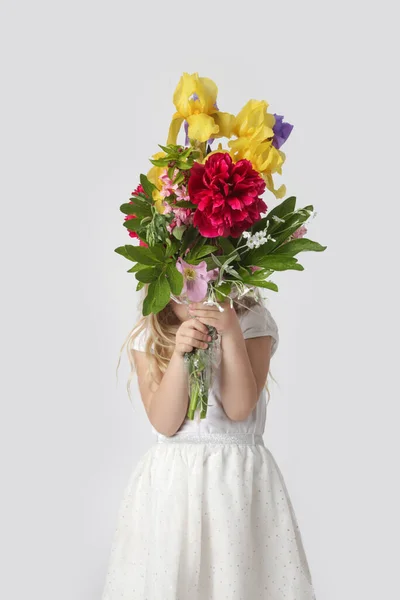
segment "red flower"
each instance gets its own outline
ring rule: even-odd
[[[141,246],[148,247],[148,244],[143,241],[140,239],[135,231],[128,231],[130,237],[139,239],[139,245]],[[139,184],[136,189],[132,192],[131,196],[136,196],[140,193],[145,193],[144,189],[143,189],[142,185]],[[129,220],[137,218],[137,216],[133,214],[131,215],[126,215],[124,221]],[[132,203],[131,200],[130,203]]]
[[[266,185],[259,173],[254,170],[250,161],[243,159],[234,164],[229,153],[218,153],[211,155],[204,164],[196,163],[192,167],[188,185],[190,200],[197,205],[194,215],[193,225],[198,228],[203,237],[231,236],[235,238],[261,218],[261,213],[266,212],[267,206],[263,200],[259,197],[265,190]]]
[[[134,191],[133,191],[131,195],[133,196],[137,196],[140,193],[146,194],[145,193],[144,189],[140,183]]]

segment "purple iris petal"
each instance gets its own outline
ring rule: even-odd
[[[185,120],[184,124],[185,138],[185,146],[188,146],[189,144],[188,128],[189,128],[188,122]]]
[[[274,136],[272,142],[273,146],[278,149],[286,142],[293,128],[291,124],[283,121],[284,117],[280,115],[274,114],[275,120],[275,124],[273,128]]]

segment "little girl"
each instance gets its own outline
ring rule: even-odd
[[[315,600],[310,573],[294,511],[280,470],[263,440],[266,417],[266,382],[271,358],[276,351],[279,340],[277,325],[256,288],[254,295],[222,304],[224,310],[198,302],[189,306],[172,301],[159,313],[143,317],[125,341],[132,368],[136,367],[140,392],[156,441],[137,464],[125,492],[118,519],[102,600]],[[207,417],[188,420],[188,377],[183,355],[195,348],[206,348],[210,339],[206,325],[214,325],[220,337],[220,362],[210,390]]]

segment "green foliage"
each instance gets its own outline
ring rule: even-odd
[[[146,175],[142,174],[140,176],[140,182],[143,188],[146,195],[150,198],[152,198],[152,194],[153,192],[156,188],[148,179]]]
[[[170,262],[166,267],[166,275],[171,290],[173,294],[179,296],[182,290],[183,286],[183,276],[181,272],[179,272],[177,268]]]
[[[294,256],[300,252],[305,251],[313,251],[320,252],[325,250],[328,246],[323,246],[317,242],[310,240],[306,238],[301,238],[297,239],[294,239],[285,243],[277,248],[274,254],[282,254],[290,256]]]
[[[154,166],[168,168],[168,175],[171,179],[173,178],[175,169],[182,171],[187,171],[191,169],[195,160],[199,157],[199,152],[190,147],[188,148],[178,145],[170,145],[166,146],[158,145],[164,152],[166,156],[155,159],[150,159],[150,161]],[[176,176],[181,178],[181,175]],[[176,183],[177,179],[174,180]]]
[[[173,218],[172,214],[162,214],[158,212],[152,199],[152,193],[155,187],[143,174],[140,179],[145,192],[133,196],[130,202],[121,205],[120,210],[127,215],[135,215],[136,219],[128,219],[123,224],[130,231],[134,231],[149,247],[125,245],[114,251],[135,264],[127,272],[134,274],[138,290],[148,283],[148,292],[143,305],[143,315],[160,312],[169,301],[171,293],[177,296],[181,294],[184,282],[182,273],[175,267],[178,255],[189,264],[196,265],[205,260],[208,270],[219,268],[219,278],[211,283],[215,300],[223,302],[235,286],[241,291],[245,285],[278,291],[277,285],[268,279],[273,272],[304,269],[295,256],[304,251],[323,252],[327,247],[306,238],[292,239],[292,235],[309,217],[313,209],[312,205],[296,210],[296,197],[288,197],[248,230],[253,234],[265,230],[269,240],[257,248],[249,249],[243,237],[237,238],[228,237],[204,238],[194,225],[175,227],[171,235],[165,227]],[[194,161],[197,152],[192,148],[171,145],[160,147],[168,154],[164,158],[150,161],[155,165],[166,167],[172,175],[179,170],[176,180],[180,184],[185,182],[187,165]],[[174,205],[196,209],[197,205],[187,201],[177,201]],[[250,266],[260,267],[252,273]]]
[[[182,243],[180,249],[180,256],[184,257],[186,249],[193,244],[197,236],[200,236],[198,229],[196,228],[192,225],[190,225],[186,230],[183,237],[182,238]]]
[[[142,282],[145,283],[150,283],[155,280],[160,276],[161,272],[161,266],[159,267],[155,266],[157,267],[149,267],[141,269],[137,272],[135,276],[137,280]]]
[[[222,302],[225,300],[227,295],[228,297],[231,291],[232,285],[229,281],[224,281],[222,284],[214,288],[214,289],[216,296],[217,301]]]
[[[148,248],[141,246],[126,245],[116,249],[115,252],[134,262],[138,262],[145,265],[156,265],[164,260],[164,254],[162,248],[158,247]]]
[[[263,267],[272,271],[297,270],[304,270],[304,267],[298,263],[297,259],[293,257],[283,255],[277,256],[270,255],[264,257],[258,261],[257,266]]]
[[[152,212],[151,205],[147,202],[143,200],[138,197],[133,197],[130,203],[126,203],[120,206],[120,211],[127,215],[135,215],[138,217],[152,217]]]
[[[209,255],[216,250],[216,246],[207,245],[203,245],[195,247],[185,256],[184,260],[189,263],[193,264],[197,264],[202,261],[203,258]]]
[[[144,300],[142,314],[145,316],[151,313],[157,314],[159,312],[167,305],[170,299],[171,290],[168,279],[165,277],[165,273],[163,271],[157,278],[157,279],[149,284],[148,292]]]

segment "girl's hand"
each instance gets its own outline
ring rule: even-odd
[[[217,306],[211,305],[213,306],[204,305],[202,302],[192,303],[188,306],[189,314],[195,317],[200,323],[214,326],[219,334],[223,334],[231,331],[240,326],[235,309],[230,307],[230,300],[227,299],[219,304],[225,309],[221,313]]]
[[[208,348],[208,342],[212,339],[205,324],[196,319],[189,319],[182,322],[176,333],[175,350],[176,353],[182,356],[187,352],[191,352],[195,348],[199,348],[204,349]]]

